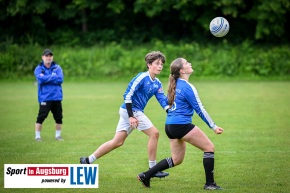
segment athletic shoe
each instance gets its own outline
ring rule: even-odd
[[[38,142],[42,141],[42,138],[36,138],[35,140]]]
[[[81,157],[80,159],[80,163],[83,164],[90,164],[88,158],[89,157]]]
[[[219,186],[216,186],[218,185],[214,182],[208,185],[206,183],[204,186],[205,191],[206,190],[222,190],[224,189]]]
[[[161,172],[163,171],[159,172],[158,172],[151,177],[153,177],[164,178],[170,174],[166,172]]]
[[[142,184],[145,188],[150,188],[150,179],[148,179],[146,178],[144,173],[139,173],[141,174],[137,175],[137,178]]]
[[[57,141],[64,141],[64,139],[60,136],[55,138]]]

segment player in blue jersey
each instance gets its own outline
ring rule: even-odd
[[[203,161],[206,179],[204,189],[209,190],[216,190],[223,189],[217,186],[214,180],[214,145],[201,129],[192,124],[192,117],[194,113],[198,114],[203,121],[217,134],[223,133],[223,129],[215,124],[203,106],[199,97],[196,89],[193,85],[189,83],[189,78],[193,71],[191,64],[183,58],[178,58],[171,63],[171,74],[169,79],[168,92],[168,101],[170,108],[168,111],[165,127],[165,132],[170,140],[171,154],[172,157],[161,160],[157,165],[145,172],[141,173],[137,176],[138,180],[142,182],[143,186],[150,187],[150,179],[157,171],[161,171],[181,164],[184,158],[186,149],[186,142],[198,148],[204,152]]]
[[[113,150],[123,145],[126,139],[133,130],[137,129],[149,136],[148,145],[149,168],[150,168],[156,165],[156,156],[159,133],[157,129],[152,123],[148,117],[144,114],[144,110],[149,99],[154,95],[162,108],[166,111],[169,107],[167,100],[167,98],[164,94],[163,88],[161,82],[156,77],[162,70],[165,62],[165,58],[164,54],[158,51],[154,51],[149,53],[145,56],[145,59],[148,71],[140,73],[131,80],[124,94],[124,102],[121,106],[119,110],[120,117],[119,122],[117,126],[115,135],[113,139],[104,143],[92,154],[88,157],[80,157],[80,163],[84,164],[88,164],[92,163],[97,159],[108,153]],[[153,177],[164,177],[169,175],[168,173],[159,171],[155,173]]]

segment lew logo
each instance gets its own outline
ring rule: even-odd
[[[98,164],[87,165],[77,164],[4,164],[4,187],[7,188],[98,188],[99,175],[99,171]]]
[[[98,172],[98,168],[96,167],[79,167],[73,168],[75,167],[71,167],[70,170],[73,175],[70,175],[70,184],[73,185],[95,185],[97,177]]]

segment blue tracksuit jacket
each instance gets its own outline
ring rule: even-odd
[[[63,97],[62,87],[63,79],[63,72],[60,66],[54,62],[53,61],[50,67],[50,68],[45,67],[42,61],[35,69],[34,74],[38,83],[38,99],[39,103],[43,102],[52,101],[62,101]]]

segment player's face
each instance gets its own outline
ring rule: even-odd
[[[156,60],[150,64],[148,66],[149,68],[149,72],[156,75],[159,74],[161,73],[159,72],[161,72],[163,68],[163,64],[161,60],[159,59]]]
[[[192,68],[191,62],[190,64],[187,60],[184,59],[182,63],[183,64],[183,68],[182,69],[185,74],[191,74],[194,70]]]

